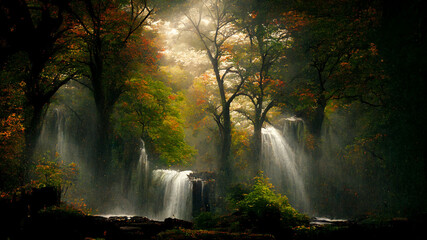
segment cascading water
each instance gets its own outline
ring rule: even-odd
[[[192,188],[193,183],[190,180],[188,175],[193,171],[182,171],[159,169],[150,171],[150,165],[146,151],[144,142],[141,140],[140,156],[133,176],[132,185],[128,194],[128,198],[119,198],[119,201],[113,202],[108,211],[101,214],[104,216],[145,216],[151,219],[158,220],[163,220],[169,217],[187,220],[191,220],[192,216],[192,197],[193,199]],[[121,194],[119,191],[117,194]]]
[[[141,139],[140,141],[141,141],[140,153],[135,174],[135,180],[133,186],[131,187],[132,191],[131,195],[141,196],[141,194],[144,190],[148,189],[149,173],[149,164],[148,157],[145,146],[145,142]]]
[[[138,156],[137,161],[134,165],[130,165],[129,170],[131,170],[131,177],[128,183],[124,181],[116,185],[115,194],[116,199],[107,207],[108,211],[108,215],[138,215],[143,214],[147,212],[146,207],[148,199],[150,176],[150,164],[146,150],[145,143],[142,139],[140,139],[139,158]],[[128,188],[126,184],[129,184]]]
[[[76,162],[80,159],[78,155],[79,153],[79,148],[77,144],[73,141],[72,136],[68,128],[69,122],[66,120],[70,117],[66,110],[59,108],[53,108],[47,112],[45,120],[44,120],[40,136],[39,136],[37,148],[38,154],[44,154],[49,153],[52,155],[51,160],[53,160],[57,157],[60,157],[60,160],[67,163]]]
[[[57,121],[56,125],[57,135],[57,139],[56,150],[61,156],[66,154],[66,149],[67,145],[65,131],[65,117],[64,117],[62,112],[57,108],[55,109],[56,121]]]
[[[151,219],[158,220],[163,220],[169,217],[187,220],[191,220],[192,216],[192,200],[193,196],[192,189],[192,183],[188,175],[193,171],[181,171],[161,169],[151,170],[151,165],[146,150],[144,141],[141,138],[139,157],[132,172],[129,190],[127,194],[123,196],[124,191],[117,186],[114,194],[115,198],[108,204],[106,210],[100,215],[107,216],[145,216]]]
[[[297,161],[297,155],[287,139],[276,129],[273,127],[269,126],[262,129],[262,154],[261,167],[265,172],[266,176],[270,178],[272,183],[280,190],[284,192],[288,197],[291,204],[301,211],[308,211],[308,200],[303,179],[299,170],[301,167]]]
[[[158,170],[153,170],[148,158],[144,141],[141,139],[139,154],[137,161],[128,168],[128,172],[122,174],[131,174],[129,181],[121,180],[117,181],[111,188],[112,197],[107,201],[103,203],[101,211],[102,215],[133,215],[145,216],[153,219],[162,220],[166,218],[171,217],[188,220],[192,219],[192,204],[193,200],[192,183],[188,176],[192,171]],[[85,162],[90,158],[82,154],[81,150],[87,149],[82,147],[81,142],[74,140],[80,136],[73,135],[73,126],[69,126],[74,122],[67,120],[75,116],[60,108],[52,108],[47,114],[38,143],[38,151],[41,153],[50,153],[53,160],[58,155],[62,161],[67,163],[75,161],[81,166],[84,173],[90,176],[90,170]],[[124,184],[130,184],[129,187],[124,187]]]
[[[186,220],[190,220],[192,216],[192,184],[188,176],[193,171],[180,171],[160,169],[153,171],[152,185],[156,187],[158,196],[157,201],[151,201],[153,205],[151,208],[153,214],[152,218],[161,220],[168,217],[172,217]]]

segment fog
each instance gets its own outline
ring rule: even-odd
[[[391,211],[396,192],[392,185],[383,155],[376,151],[376,139],[364,140],[364,131],[371,126],[366,121],[369,107],[360,103],[335,102],[327,105],[319,136],[313,136],[311,115],[316,102],[310,100],[310,94],[302,95],[298,101],[295,96],[312,85],[299,79],[302,75],[300,62],[287,61],[297,59],[294,52],[288,51],[294,43],[287,45],[294,40],[283,26],[272,25],[271,30],[262,24],[252,28],[265,27],[270,35],[263,40],[258,34],[250,35],[250,30],[241,27],[243,21],[225,19],[218,25],[211,10],[218,6],[208,1],[205,5],[177,6],[167,17],[155,16],[141,34],[145,36],[152,36],[153,40],[160,48],[161,57],[154,81],[162,82],[171,93],[183,97],[178,109],[182,122],[186,143],[195,149],[195,155],[184,164],[164,163],[154,138],[146,132],[139,134],[125,132],[119,123],[114,123],[110,141],[112,147],[111,160],[105,167],[105,185],[99,182],[95,174],[97,165],[93,163],[95,158],[97,118],[96,109],[91,90],[76,81],[71,81],[58,91],[46,112],[41,135],[38,143],[37,154],[68,163],[76,163],[79,170],[77,179],[64,194],[63,199],[71,204],[82,200],[98,215],[138,215],[161,220],[167,217],[173,217],[191,220],[194,201],[203,197],[193,197],[197,180],[207,184],[208,178],[189,175],[207,173],[215,175],[217,186],[212,187],[211,210],[221,212],[225,207],[219,204],[225,197],[219,184],[226,184],[225,188],[238,183],[248,183],[261,169],[274,186],[276,191],[287,196],[292,206],[311,217],[324,216],[335,218],[354,218],[368,213]],[[231,121],[231,137],[229,162],[232,174],[227,176],[226,182],[220,181],[222,168],[221,157],[223,137],[225,101],[229,101]],[[262,124],[260,152],[253,152],[256,110],[259,105],[261,112],[266,111]],[[121,105],[117,104],[112,120],[119,119]],[[260,57],[256,49],[263,49],[276,48]],[[259,90],[260,83],[275,80],[274,84]],[[259,163],[251,164],[254,154],[260,154]],[[219,79],[223,80],[224,96],[220,94]],[[276,101],[273,107],[267,109],[268,101]],[[263,94],[265,99],[260,103],[255,100]],[[218,11],[228,13],[221,4]],[[220,54],[213,60],[212,53]],[[333,104],[341,106],[334,109]],[[147,73],[140,69],[142,75]]]

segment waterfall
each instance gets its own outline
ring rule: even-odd
[[[126,169],[121,173],[122,179],[113,183],[109,191],[110,198],[101,202],[95,199],[94,202],[101,205],[101,215],[130,216],[145,216],[153,219],[162,220],[166,218],[171,217],[188,220],[192,219],[193,185],[188,176],[192,171],[158,170],[153,170],[154,164],[150,163],[145,143],[141,138],[139,148],[139,156],[131,159],[126,159],[122,162],[128,161]],[[85,178],[79,179],[79,184],[85,184],[90,187],[91,168],[86,165],[90,158],[88,154],[82,150],[87,149],[87,144],[91,143],[91,138],[76,131],[80,125],[78,116],[71,114],[67,109],[56,107],[50,108],[43,123],[41,135],[38,140],[37,150],[40,154],[45,153],[49,153],[52,160],[58,155],[61,161],[68,163],[75,162],[82,166],[80,172],[84,173]],[[72,200],[74,196],[72,192],[68,199]],[[80,141],[83,139],[88,141]]]
[[[132,172],[132,175],[129,188],[129,192],[127,192],[127,199],[129,202],[128,206],[121,206],[125,208],[117,211],[122,212],[130,213],[134,214],[141,213],[143,208],[145,204],[147,197],[149,186],[150,168],[149,170],[150,165],[147,152],[146,153],[145,142],[140,138],[140,144],[138,161],[132,166],[136,166]],[[118,205],[115,202],[114,205]]]
[[[153,171],[153,186],[156,186],[157,190],[160,190],[159,198],[155,198],[151,201],[154,206],[150,209],[154,211],[153,218],[162,220],[168,217],[172,217],[187,220],[191,220],[192,214],[192,184],[188,176],[193,171],[180,171],[159,169]]]
[[[145,216],[151,219],[158,220],[163,220],[169,217],[187,220],[191,220],[192,216],[192,183],[188,176],[193,171],[181,171],[160,169],[154,170],[150,169],[151,167],[146,150],[144,141],[141,139],[139,158],[135,168],[132,172],[132,178],[127,197],[121,197],[122,191],[118,190],[116,194],[116,201],[112,201],[106,212],[103,212],[102,216]]]
[[[192,219],[192,184],[188,176],[192,171],[183,171],[167,170],[163,169],[153,170],[150,178],[150,174],[149,163],[144,141],[141,139],[140,155],[137,167],[137,174],[136,179],[138,186],[137,191],[140,191],[136,200],[138,202],[145,201],[145,206],[143,207],[145,214],[151,218],[161,220],[170,217],[188,220]],[[149,182],[152,182],[151,186],[149,186]]]
[[[270,178],[271,182],[280,190],[285,192],[288,197],[291,204],[299,210],[307,210],[308,206],[308,200],[303,179],[300,170],[302,166],[299,165],[297,155],[294,149],[287,138],[283,137],[279,131],[273,127],[270,126],[262,129],[262,155],[261,166],[264,171],[266,176]]]
[[[47,113],[45,118],[43,122],[42,129],[38,140],[37,147],[38,154],[44,154],[51,153],[51,160],[54,160],[58,154],[61,160],[68,163],[75,161],[75,152],[77,151],[77,147],[70,138],[69,132],[67,132],[67,120],[68,116],[67,112],[60,108],[51,108]]]
[[[132,190],[136,193],[139,193],[148,188],[149,174],[149,164],[148,157],[145,146],[145,142],[141,139],[141,144],[139,158],[137,165],[135,176],[135,183],[133,188],[132,186]]]
[[[68,143],[66,137],[66,119],[63,112],[59,109],[55,108],[56,122],[57,140],[56,147],[56,151],[62,158],[66,158],[69,156],[66,156],[67,152]]]

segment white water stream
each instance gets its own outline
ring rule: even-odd
[[[180,171],[160,169],[153,171],[153,176],[152,183],[160,192],[160,199],[151,199],[152,203],[157,204],[161,204],[161,209],[153,214],[152,218],[161,220],[170,217],[188,220],[192,219],[192,185],[188,176],[193,171]],[[154,207],[150,209],[157,209]]]
[[[277,188],[283,191],[288,197],[291,204],[301,210],[307,210],[308,202],[304,181],[301,175],[301,167],[297,160],[297,155],[286,138],[276,129],[273,127],[269,126],[262,129],[262,153],[261,166],[265,173],[265,174]]]

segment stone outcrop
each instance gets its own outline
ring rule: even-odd
[[[193,200],[192,198],[193,206],[192,211],[194,216],[198,216],[202,212],[207,212],[212,211],[215,206],[215,172],[194,172],[189,175],[190,180],[193,185]]]

